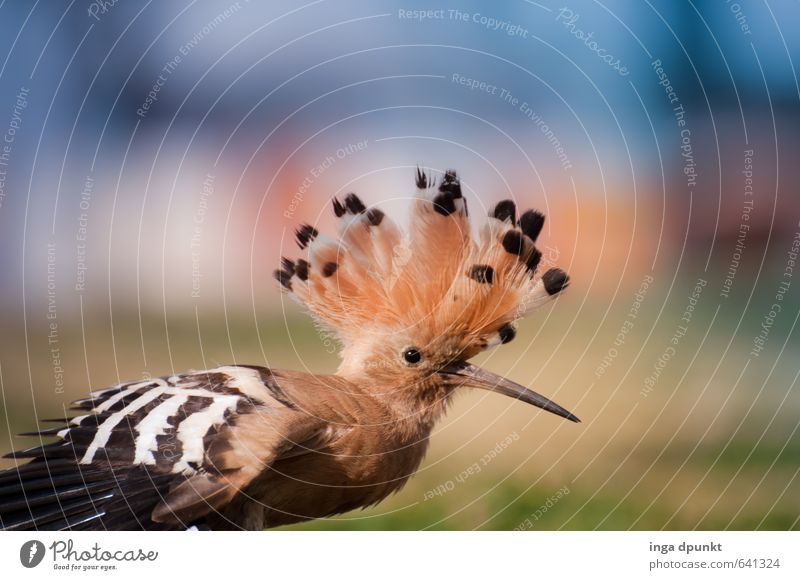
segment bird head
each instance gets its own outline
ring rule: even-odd
[[[411,394],[423,400],[464,387],[486,389],[513,397],[574,421],[579,419],[545,397],[510,380],[468,363],[476,354],[510,341],[516,336],[514,322],[555,298],[568,285],[568,275],[556,267],[538,275],[542,253],[534,246],[544,224],[544,215],[532,209],[519,214],[512,200],[501,201],[491,210],[476,239],[472,233],[467,205],[456,172],[447,170],[437,181],[418,168],[416,175],[417,194],[412,203],[409,228],[405,233],[380,208],[368,208],[355,193],[333,201],[333,210],[339,221],[338,237],[327,237],[310,224],[301,225],[295,235],[303,256],[294,260],[285,258],[274,275],[288,293],[305,306],[319,323],[331,329],[342,343],[342,363],[336,373],[352,381],[365,381],[396,393]]]

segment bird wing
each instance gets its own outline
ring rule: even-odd
[[[325,422],[297,408],[280,385],[280,378],[264,367],[228,366],[215,369],[124,383],[98,392],[73,404],[73,409],[85,413],[65,420],[67,425],[26,435],[59,437],[57,442],[11,453],[8,457],[33,461],[0,473],[0,528],[55,529],[88,527],[113,529],[128,528],[171,529],[185,527],[225,504],[282,455],[302,453],[324,444]]]

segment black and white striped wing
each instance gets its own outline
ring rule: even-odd
[[[168,529],[183,528],[225,504],[282,453],[312,434],[317,423],[294,409],[269,368],[230,366],[209,370],[121,384],[74,403],[73,410],[83,413],[70,419],[61,427],[28,435],[58,437],[58,441],[7,455],[16,459],[33,459],[30,463],[0,473],[0,529]]]

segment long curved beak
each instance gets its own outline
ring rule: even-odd
[[[464,386],[492,391],[517,399],[550,412],[574,422],[581,422],[577,417],[549,399],[525,387],[496,374],[492,373],[474,365],[463,363],[458,363],[441,368],[438,373],[462,380],[460,386]]]

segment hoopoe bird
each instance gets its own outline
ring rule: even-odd
[[[578,423],[578,418],[544,396],[467,362],[477,354],[515,338],[514,322],[550,301],[567,286],[568,276],[557,267],[537,275],[542,253],[534,246],[544,224],[544,215],[531,209],[518,216],[516,206],[510,199],[496,204],[476,241],[471,233],[466,200],[455,172],[447,171],[437,182],[417,168],[416,189],[407,235],[380,208],[368,208],[354,193],[332,203],[339,222],[339,240],[326,237],[310,225],[302,225],[295,234],[304,256],[295,260],[283,258],[275,276],[283,289],[308,309],[316,321],[334,331],[342,345],[340,366],[333,376],[238,365],[119,384],[73,404],[78,416],[56,420],[63,424],[27,435],[57,437],[57,441],[6,455],[28,463],[0,472],[0,527],[7,529],[69,530],[96,529],[260,529],[339,514],[376,504],[403,486],[423,461],[431,432],[459,389],[476,388],[507,395]]]

